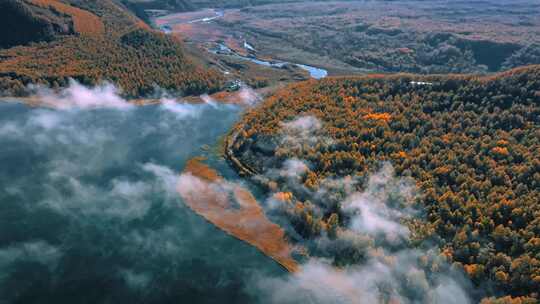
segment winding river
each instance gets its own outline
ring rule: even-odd
[[[246,51],[252,52],[251,56],[244,56],[226,46],[222,43],[218,43],[216,48],[209,51],[215,54],[218,53],[233,56],[237,58],[255,63],[267,67],[281,68],[286,65],[294,65],[308,72],[311,78],[320,79],[327,77],[328,71],[321,68],[309,65],[285,61],[279,60],[274,60],[270,61],[259,58],[254,55],[255,49],[248,43],[245,40],[243,44]],[[225,17],[225,12],[222,11],[206,10],[194,13],[202,13],[204,17],[194,19],[186,20],[177,21],[175,17],[183,14],[172,14],[159,17],[159,22],[153,22],[157,23],[160,30],[167,34],[174,34],[173,27],[178,24],[189,24],[193,25],[199,23],[209,23],[217,19]]]
[[[326,78],[328,74],[327,70],[308,65],[301,64],[278,60],[274,60],[270,61],[261,59],[254,56],[244,56],[239,54],[222,43],[218,43],[216,48],[209,50],[215,54],[223,54],[236,57],[243,60],[250,61],[259,65],[276,68],[281,68],[287,65],[295,65],[309,73],[311,78],[318,79]]]

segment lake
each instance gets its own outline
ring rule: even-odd
[[[253,247],[222,232],[186,207],[174,188],[179,173],[188,159],[201,155],[208,156],[208,162],[226,178],[237,179],[235,173],[212,149],[241,114],[240,107],[210,104],[165,106],[157,105],[116,109],[76,109],[58,110],[28,107],[17,103],[1,103],[0,108],[0,185],[0,303],[223,303],[253,303],[255,299],[252,283],[256,277],[281,277],[286,272],[272,260]],[[211,149],[200,149],[207,144]]]

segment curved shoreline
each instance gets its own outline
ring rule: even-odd
[[[231,146],[235,143],[238,131],[234,127],[231,132],[225,136],[224,145],[224,157],[229,163],[236,171],[239,175],[244,177],[257,175],[256,171],[248,166],[242,163],[239,159],[235,157]]]
[[[293,273],[298,271],[300,267],[291,255],[294,250],[285,237],[285,231],[278,225],[270,221],[266,216],[262,208],[251,193],[242,186],[230,183],[225,180],[214,170],[201,162],[202,158],[194,158],[187,163],[178,183],[177,190],[187,206],[196,213],[226,233],[248,244],[253,246],[276,262],[287,271]]]

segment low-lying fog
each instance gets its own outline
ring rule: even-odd
[[[134,107],[127,104],[109,86],[90,90],[74,85],[60,96],[48,96],[58,102],[59,109],[32,108],[16,103],[0,103],[0,186],[0,303],[222,303],[225,298],[232,303],[252,303],[247,283],[255,275],[277,275],[285,273],[279,266],[254,248],[225,234],[185,207],[175,189],[177,178],[186,160],[202,153],[201,145],[214,145],[237,118],[240,111],[238,107],[212,104],[181,105],[170,102],[157,106]],[[225,164],[214,157],[212,164],[224,170]],[[94,108],[108,103],[108,108]]]

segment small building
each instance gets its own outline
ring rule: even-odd
[[[411,81],[410,84],[412,85],[425,86],[429,85],[433,85],[433,83],[431,82],[427,82],[415,81]]]
[[[160,30],[166,34],[171,34],[172,32],[172,28],[168,25],[162,25],[161,27],[160,25]]]

